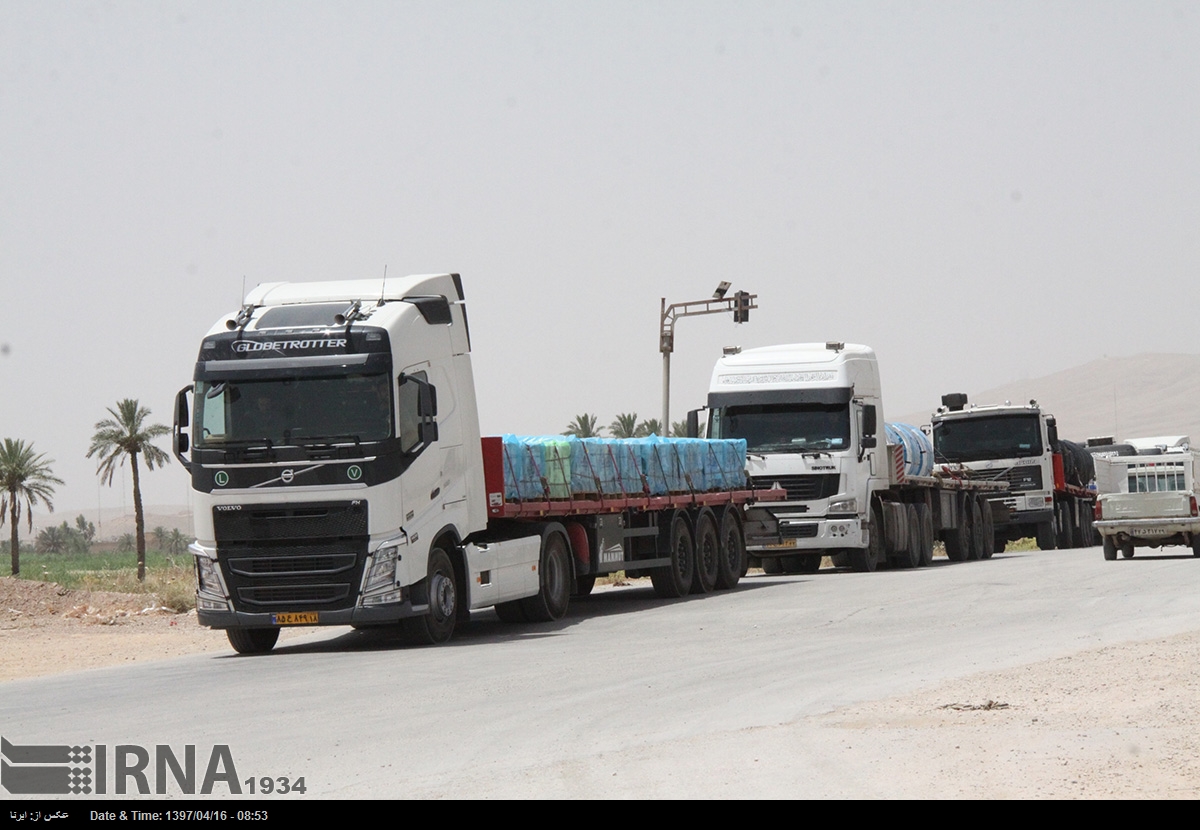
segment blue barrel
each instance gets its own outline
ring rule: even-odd
[[[930,438],[917,427],[902,423],[886,423],[885,427],[888,443],[903,446],[905,469],[905,474],[909,476],[929,476],[932,472],[934,460],[933,449]]]

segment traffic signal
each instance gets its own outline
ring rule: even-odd
[[[734,300],[733,319],[735,323],[741,323],[748,322],[751,304],[751,295],[745,291],[737,291],[734,296]]]

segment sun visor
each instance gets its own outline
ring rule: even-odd
[[[744,390],[725,392],[709,392],[708,403],[709,408],[740,406],[790,404],[810,404],[833,405],[847,404],[852,400],[854,392],[853,387],[837,387],[813,389],[774,389]]]

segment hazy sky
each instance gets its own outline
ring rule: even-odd
[[[705,298],[720,279],[759,294],[760,310],[742,327],[723,316],[681,320],[673,363],[672,418],[701,403],[720,347],[834,339],[874,345],[884,374],[885,413],[932,409],[944,391],[976,390],[1077,365],[1099,355],[1200,351],[1196,278],[1200,244],[1200,6],[1193,2],[589,2],[2,2],[0,20],[0,345],[0,437],[25,438],[56,461],[59,513],[121,505],[120,489],[97,491],[94,463],[84,458],[95,423],[119,398],[136,397],[168,424],[175,392],[190,381],[201,335],[255,283],[460,271],[467,292],[483,431],[560,432],[576,412],[660,414],[659,302]],[[187,478],[175,463],[144,478],[148,503],[185,503]]]

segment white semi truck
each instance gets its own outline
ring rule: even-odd
[[[472,610],[493,607],[504,621],[560,619],[572,594],[589,592],[597,575],[620,570],[649,574],[658,594],[669,596],[733,587],[745,571],[744,526],[770,526],[770,515],[748,507],[754,500],[774,497],[747,487],[740,447],[733,478],[716,476],[669,441],[635,449],[654,452],[655,471],[639,467],[632,445],[561,445],[480,437],[463,286],[455,273],[397,279],[261,285],[249,294],[241,310],[222,319],[204,336],[192,382],[177,395],[173,449],[191,475],[196,534],[197,608],[200,624],[225,630],[237,652],[271,650],[283,625],[400,626],[413,642],[444,643]]]
[[[879,371],[874,350],[862,345],[827,342],[728,351],[715,365],[708,394],[707,437],[746,439],[749,475],[755,486],[786,490],[786,498],[769,506],[778,527],[754,526],[746,539],[751,556],[760,560],[766,572],[811,573],[818,569],[825,554],[857,571],[872,571],[885,562],[908,567],[924,566],[932,561],[934,540],[943,539],[951,560],[990,558],[993,515],[986,495],[1004,491],[1006,483],[973,481],[946,469],[932,469],[932,450],[925,439],[927,458],[922,459],[917,429],[901,428],[900,441],[887,443]],[[698,431],[698,412],[690,416],[689,430]]]
[[[1195,556],[1200,556],[1200,460],[1186,436],[1170,436],[1161,438],[1127,439],[1126,444],[1141,449],[1137,455],[1112,455],[1095,459],[1098,494],[1095,509],[1095,527],[1102,537],[1103,554],[1106,560],[1116,560],[1118,551],[1126,558],[1132,557],[1137,547],[1189,546]]]
[[[1041,550],[1087,547],[1100,542],[1092,526],[1095,494],[1090,487],[1094,473],[1092,456],[1083,445],[1059,439],[1056,419],[1033,399],[1027,404],[971,405],[963,393],[942,396],[942,405],[931,418],[935,463],[961,464],[971,479],[1008,482],[1008,492],[992,496],[997,506],[994,549],[1001,552],[1008,541],[1034,537]]]

